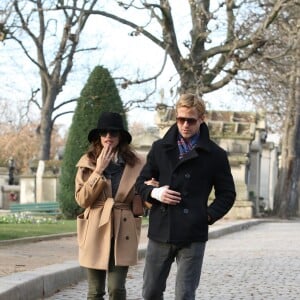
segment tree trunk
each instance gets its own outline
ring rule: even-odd
[[[280,217],[286,218],[296,216],[299,212],[299,189],[300,167],[300,69],[299,62],[296,62],[293,66],[292,74],[290,78],[290,94],[288,98],[288,111],[286,121],[285,130],[283,134],[282,151],[282,164],[277,185],[275,198],[274,213]],[[300,50],[297,50],[298,54]]]
[[[53,94],[49,93],[51,95],[47,95],[45,100],[41,112],[41,121],[39,131],[40,144],[39,159],[42,160],[48,160],[50,159],[51,147],[51,140],[53,125],[52,117],[53,111],[53,105],[57,96],[57,94]]]
[[[287,208],[287,212],[288,216],[294,216],[299,215],[299,204],[300,198],[299,200],[300,172],[300,67],[299,62],[295,63],[298,64],[296,72],[295,93],[295,142],[294,146],[295,148],[295,156],[294,161],[292,167],[292,171],[291,186],[290,195]],[[299,49],[297,57],[300,55],[300,51]]]

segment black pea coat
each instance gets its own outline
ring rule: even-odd
[[[163,138],[154,142],[147,156],[147,161],[136,181],[136,189],[145,201],[152,203],[149,216],[149,224],[148,237],[153,240],[157,241],[177,244],[195,242],[205,242],[208,238],[208,225],[213,223],[224,216],[234,204],[236,194],[234,183],[229,164],[226,152],[210,139],[207,125],[203,123],[199,127],[200,133],[200,138],[195,148],[179,160],[179,150],[177,145],[178,131],[176,123],[171,127]],[[159,181],[159,186],[163,186],[167,185],[173,190],[180,192],[182,200],[180,204],[174,206],[161,203],[157,200],[151,197],[152,186],[144,184],[145,181],[154,178]],[[214,188],[215,195],[212,203],[208,207],[208,199],[212,189]],[[212,220],[208,222],[208,214]]]

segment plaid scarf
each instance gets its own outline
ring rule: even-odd
[[[199,137],[199,133],[198,133],[193,136],[187,141],[179,134],[178,137],[177,142],[179,150],[179,159],[183,158],[184,155],[188,153],[188,152],[194,148],[197,143]]]

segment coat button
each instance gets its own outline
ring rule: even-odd
[[[189,209],[185,208],[184,210],[183,208],[183,213],[186,214],[190,213],[189,212]]]
[[[185,179],[190,179],[191,176],[190,173],[187,173],[184,175]]]
[[[126,216],[124,219],[123,217],[123,221],[126,222],[127,220]]]
[[[125,239],[128,240],[129,240],[129,236],[126,236]]]
[[[167,209],[163,206],[160,207],[161,212],[163,212],[163,214],[166,210]]]

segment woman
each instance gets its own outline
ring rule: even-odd
[[[78,218],[79,265],[87,268],[88,288],[88,294],[87,299],[104,299],[106,276],[108,277],[107,284],[109,299],[114,300],[126,299],[126,293],[125,284],[128,267],[137,263],[137,251],[142,219],[133,215],[132,208],[132,202],[135,196],[134,184],[143,164],[142,160],[130,147],[132,137],[124,128],[121,114],[110,112],[105,112],[100,115],[97,128],[90,131],[87,137],[92,146],[81,158],[77,164],[78,168],[75,183],[75,195],[77,203],[86,210]]]

